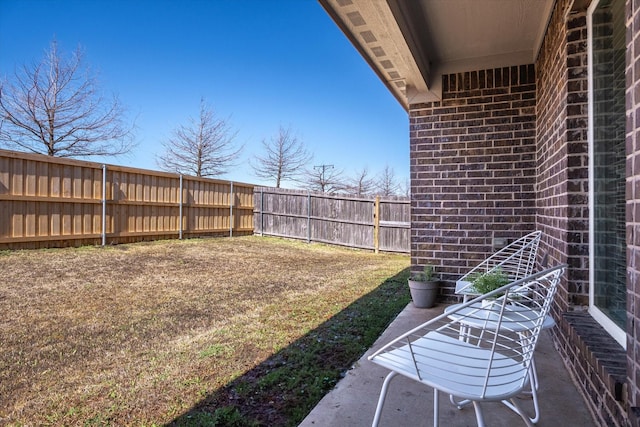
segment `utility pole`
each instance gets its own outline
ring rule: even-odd
[[[320,183],[321,191],[325,193],[325,187],[326,183],[325,178],[325,173],[327,169],[331,169],[334,168],[334,165],[324,164],[320,165],[317,165],[312,167],[316,170],[321,170]]]

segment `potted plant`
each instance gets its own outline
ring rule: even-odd
[[[415,306],[419,308],[430,308],[434,306],[439,288],[439,281],[435,276],[435,270],[434,266],[428,264],[423,267],[422,272],[413,275],[409,278],[408,282],[412,299]]]
[[[470,278],[474,291],[478,294],[483,295],[508,284],[509,280],[508,276],[499,268],[483,273],[478,272],[472,275]],[[487,299],[488,302],[483,301],[483,305],[490,303],[502,295],[495,295]]]

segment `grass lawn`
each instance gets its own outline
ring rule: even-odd
[[[296,426],[409,301],[407,284],[409,257],[270,238],[245,237],[152,242],[102,248],[90,247],[0,253],[0,425],[151,425]]]

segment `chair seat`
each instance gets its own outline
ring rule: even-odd
[[[461,309],[462,304],[456,304],[446,307],[444,313],[453,313],[450,318],[459,319],[461,323],[469,326],[495,330],[499,322],[501,327],[514,332],[519,332],[528,330],[534,327],[535,320],[539,314],[527,307],[509,304],[505,306],[504,314],[500,320],[500,313],[494,310],[484,308],[481,303],[476,303]],[[546,315],[541,329],[551,329],[556,323],[550,315]]]
[[[526,369],[521,362],[486,348],[481,348],[453,337],[434,331],[412,342],[413,358],[408,344],[378,355],[372,360],[382,366],[459,398],[480,401],[501,401],[517,394],[528,385],[528,378],[523,382],[522,370]],[[492,373],[485,388],[487,369],[492,356],[493,359]],[[414,366],[413,356],[416,362]]]

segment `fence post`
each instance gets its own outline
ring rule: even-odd
[[[311,195],[309,190],[308,189],[307,196],[307,243],[311,243],[311,230],[310,226],[311,218]]]
[[[373,236],[374,242],[374,250],[376,254],[379,253],[379,240],[380,218],[380,196],[376,196],[374,202],[374,210],[373,214],[374,218],[374,232]]]
[[[261,187],[260,192],[260,235],[264,237],[264,231],[263,227],[264,227],[263,221],[264,213],[264,187]]]
[[[179,176],[179,240],[183,240],[183,176],[181,173]]]
[[[230,182],[230,203],[229,201],[230,209],[229,219],[230,221],[229,237],[233,237],[233,222],[234,224],[233,209],[234,200],[233,191],[233,182]]]
[[[104,247],[106,244],[106,176],[107,168],[106,164],[103,164],[102,167],[103,172],[102,177],[102,223],[101,244]]]

